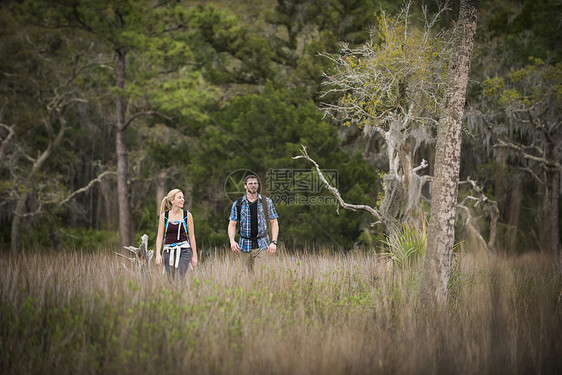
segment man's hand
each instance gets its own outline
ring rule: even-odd
[[[277,247],[274,243],[270,243],[268,247],[268,251],[270,255],[272,255],[276,253],[276,249]]]
[[[232,251],[235,252],[240,252],[240,250],[237,242],[233,241],[230,242],[230,243]]]

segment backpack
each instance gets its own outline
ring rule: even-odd
[[[188,211],[186,210],[182,210],[183,212],[183,222],[185,231],[188,238],[189,238],[189,233],[187,228],[188,216]],[[169,222],[169,211],[166,211],[164,216],[165,220],[164,238],[166,237],[167,229]]]

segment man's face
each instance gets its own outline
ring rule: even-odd
[[[252,179],[248,179],[244,186],[245,186],[247,192],[253,194],[255,194],[257,191],[259,187],[259,183],[257,179],[256,179],[250,178]]]

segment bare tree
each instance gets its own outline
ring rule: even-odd
[[[424,28],[420,30],[412,25],[410,12],[411,2],[407,4],[396,18],[388,17],[383,11],[378,18],[377,28],[373,29],[368,43],[357,49],[351,49],[344,44],[340,55],[323,54],[337,66],[337,71],[332,74],[325,74],[326,84],[325,99],[335,94],[340,98],[336,103],[324,103],[323,109],[326,114],[334,117],[343,116],[346,125],[356,125],[362,128],[365,135],[382,137],[386,148],[388,171],[384,176],[384,198],[379,207],[383,220],[390,227],[416,220],[423,186],[432,178],[420,173],[429,165],[424,159],[416,166],[417,152],[422,143],[432,144],[444,90],[447,67],[451,52],[451,34],[445,31],[435,31],[435,24],[441,13],[430,18],[424,11]]]
[[[421,193],[425,183],[433,180],[432,176],[418,174],[428,166],[425,160],[415,166],[416,152],[422,143],[433,145],[435,129],[439,125],[438,150],[440,154],[434,168],[441,181],[437,190],[432,191],[433,199],[443,211],[439,212],[432,208],[433,230],[427,237],[434,242],[437,237],[451,241],[448,250],[437,254],[431,249],[430,261],[425,262],[425,268],[431,265],[442,266],[440,282],[446,287],[441,295],[446,297],[446,288],[454,237],[454,220],[457,206],[469,234],[490,250],[494,251],[497,214],[497,206],[484,195],[473,180],[466,181],[476,192],[476,196],[469,195],[462,203],[457,203],[459,153],[461,122],[476,19],[471,19],[477,3],[463,4],[462,18],[454,32],[435,30],[435,23],[445,8],[432,18],[425,13],[423,31],[410,25],[409,2],[395,19],[383,14],[379,17],[378,28],[373,30],[370,42],[358,49],[351,49],[344,45],[340,56],[325,54],[338,68],[336,72],[326,75],[326,98],[335,93],[341,100],[323,105],[325,113],[345,120],[347,125],[355,124],[362,128],[366,136],[379,136],[383,139],[387,154],[388,170],[384,177],[384,198],[379,207],[357,206],[345,202],[336,189],[323,180],[325,185],[338,199],[342,207],[353,210],[363,210],[369,212],[383,224],[390,239],[400,235],[400,227],[415,225],[423,217],[418,208],[423,197]],[[478,231],[469,202],[474,203],[473,208],[482,208],[490,220],[490,235],[487,243]],[[447,214],[448,232],[437,233],[435,223],[436,218],[442,219]],[[301,157],[313,163],[322,179],[320,168],[303,147]],[[456,158],[444,165],[443,150],[452,148],[447,155]],[[449,190],[443,188],[443,179],[452,179]],[[426,274],[426,285],[436,285]],[[443,206],[444,193],[450,206]]]
[[[422,271],[422,294],[430,306],[439,306],[446,302],[448,295],[448,284],[450,273],[455,230],[454,226],[458,191],[462,126],[462,119],[464,111],[467,84],[476,29],[477,11],[479,0],[462,0],[459,14],[458,23],[455,29],[455,53],[448,72],[446,89],[440,115],[436,147],[435,166],[435,174],[432,188],[431,215],[428,230],[428,243]]]

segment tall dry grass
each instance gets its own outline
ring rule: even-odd
[[[124,267],[123,260],[108,252],[93,253],[26,253],[0,256],[0,373],[5,374],[191,373],[200,374],[359,374],[363,373],[430,374],[456,373],[463,374],[554,374],[562,369],[561,277],[550,260],[537,255],[503,258],[465,252],[458,254],[450,285],[450,302],[445,310],[430,313],[418,304],[419,265],[409,268],[391,268],[376,254],[325,254],[281,255],[278,260],[248,275],[230,254],[217,250],[180,285],[171,282],[154,266],[145,275]]]

